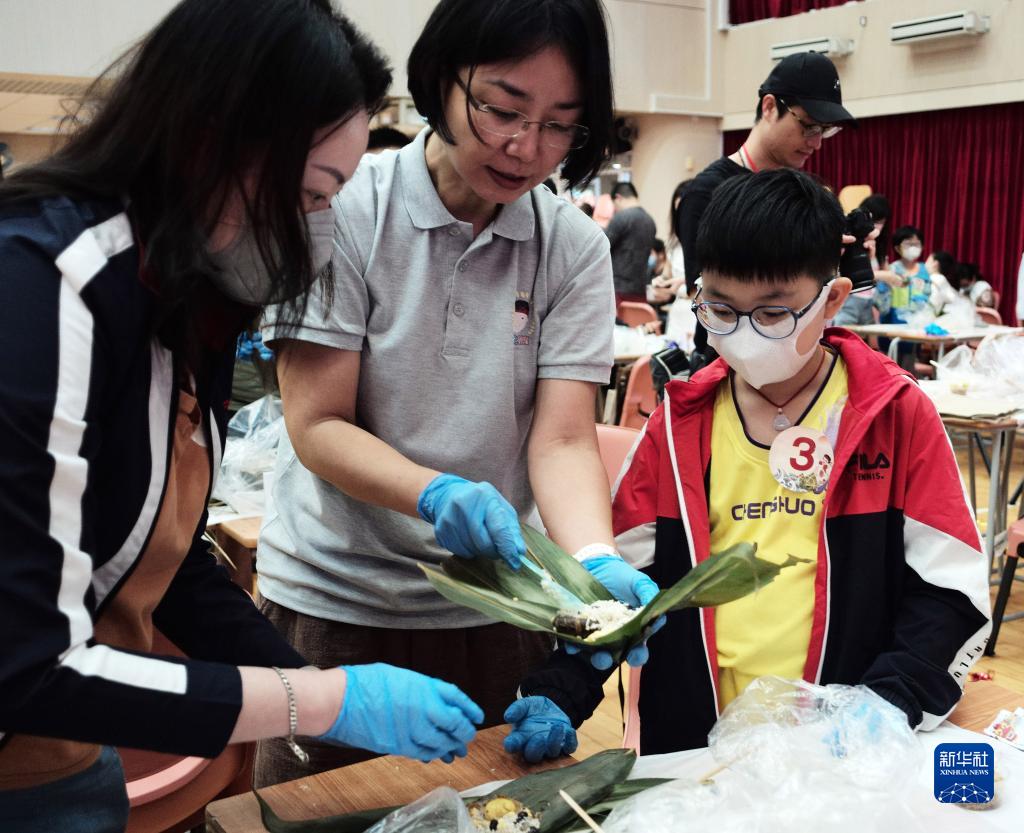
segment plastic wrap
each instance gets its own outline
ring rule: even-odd
[[[651,790],[615,809],[602,826],[607,833],[665,833],[697,829],[699,820],[712,820],[716,833],[774,833],[781,830],[813,830],[817,833],[864,833],[868,831],[897,829],[909,833],[920,829],[904,800],[908,784],[926,758],[903,713],[864,687],[824,686],[766,676],[755,681],[727,708],[709,736],[709,748],[720,769],[701,782],[685,779]]]
[[[1014,334],[997,334],[983,338],[974,351],[966,345],[961,345],[949,351],[936,364],[938,380],[949,383],[951,391],[986,397],[1012,397],[1024,394],[1024,374],[1020,370],[1024,365],[1024,337]]]
[[[431,792],[414,802],[391,813],[369,829],[367,833],[451,833],[475,833],[476,829],[470,819],[464,804],[458,793],[448,787],[441,787]]]
[[[278,443],[283,424],[283,414],[280,397],[267,395],[240,409],[229,422],[225,448],[217,481],[213,490],[213,497],[231,505],[236,512],[258,514],[263,511],[264,474],[272,471],[276,461]]]

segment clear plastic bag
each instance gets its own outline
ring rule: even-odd
[[[908,785],[926,758],[903,714],[865,687],[820,686],[768,676],[754,681],[741,696],[729,705],[709,735],[709,750],[722,770],[700,784],[696,779],[683,779],[645,792],[615,809],[602,826],[607,833],[661,833],[697,829],[697,820],[714,819],[715,833],[776,833],[781,830],[813,830],[817,833],[861,833],[899,829],[903,833],[912,833],[921,829],[905,800]]]
[[[464,803],[457,792],[447,786],[436,789],[414,802],[391,813],[368,830],[367,833],[442,833],[474,833],[475,828],[470,819]]]
[[[946,353],[936,364],[938,380],[950,383],[952,391],[986,397],[1007,397],[1020,396],[1024,391],[1024,340],[1019,334],[992,334],[982,339],[975,351],[966,345],[960,345]]]
[[[218,478],[213,490],[213,497],[228,504],[237,512],[244,514],[260,514],[264,506],[264,475],[273,470],[276,460],[278,443],[283,424],[283,413],[280,397],[267,395],[240,409],[228,424],[227,437]]]

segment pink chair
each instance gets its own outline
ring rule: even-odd
[[[1001,315],[996,309],[987,307],[977,307],[975,311],[978,318],[982,323],[990,325],[1002,325],[1002,320]]]
[[[230,745],[215,759],[167,754],[127,748],[118,748],[124,768],[130,808],[126,833],[184,833],[203,824],[205,807],[211,801],[250,791],[255,750],[255,744]],[[157,631],[154,640],[154,653],[173,656],[182,656],[181,652]]]
[[[660,333],[660,321],[654,308],[645,303],[625,301],[620,301],[617,307],[616,315],[627,327],[637,327],[652,322],[659,324],[658,330]]]
[[[639,358],[631,367],[623,399],[623,404],[618,426],[638,429],[643,428],[648,418],[657,405],[657,399],[649,364],[651,356],[647,355]]]
[[[638,429],[602,424],[598,424],[596,428],[600,455],[605,467],[610,486],[614,485],[625,461],[639,433]]]

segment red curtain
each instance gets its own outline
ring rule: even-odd
[[[889,199],[893,213],[891,229],[908,223],[923,230],[925,251],[945,249],[960,261],[978,263],[982,274],[1000,294],[1000,311],[1005,323],[1015,323],[1014,307],[1018,270],[1024,245],[1024,103],[1007,104],[862,119],[858,129],[849,128],[823,143],[823,147],[807,162],[806,170],[821,177],[837,193],[845,185],[866,184]],[[723,145],[726,155],[735,151],[747,136],[746,130],[725,132]]]
[[[730,22],[735,25],[763,19],[789,16],[816,9],[826,8],[834,6],[843,5],[848,0],[730,0]]]

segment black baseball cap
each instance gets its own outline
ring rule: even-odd
[[[826,124],[851,124],[857,127],[857,121],[842,105],[841,86],[837,70],[831,60],[824,54],[813,52],[804,52],[791,55],[779,61],[763,83],[759,91],[759,101],[765,94],[772,94],[783,99],[788,105],[799,104],[815,122]]]

